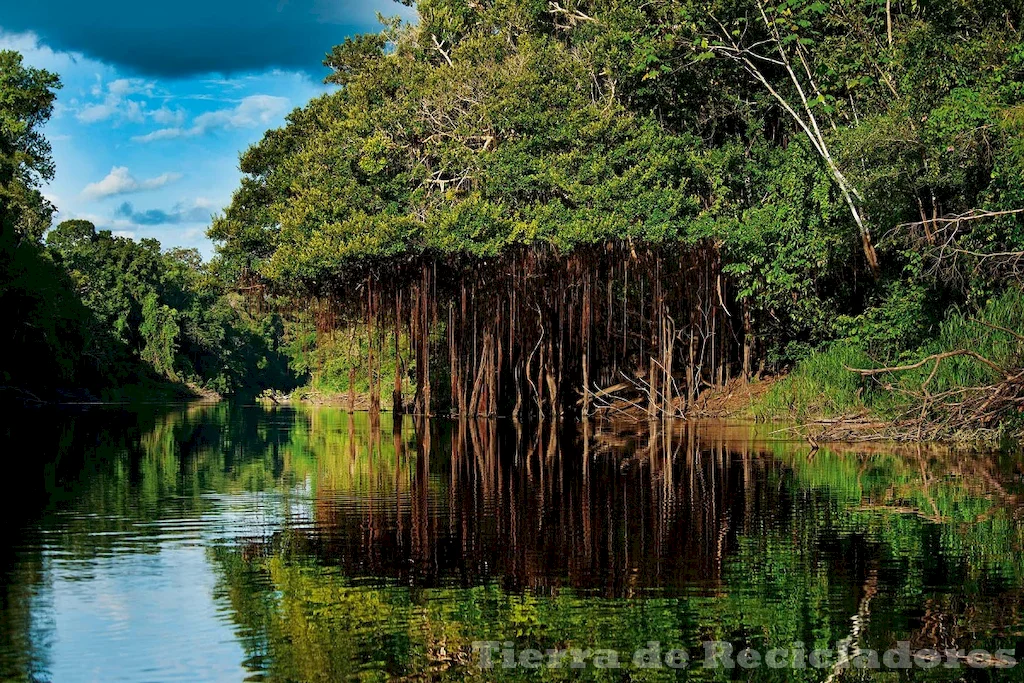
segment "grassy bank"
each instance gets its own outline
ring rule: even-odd
[[[751,406],[751,414],[763,420],[790,417],[803,421],[866,415],[891,424],[927,430],[936,438],[951,438],[973,432],[991,438],[1024,433],[1024,386],[1021,381],[1024,364],[1024,292],[1013,288],[988,300],[974,317],[956,309],[949,311],[931,339],[917,346],[891,355],[884,361],[855,339],[839,340],[806,358]]]

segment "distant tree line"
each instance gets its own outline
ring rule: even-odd
[[[9,392],[32,398],[148,398],[212,391],[226,393],[286,386],[293,380],[281,347],[283,329],[278,316],[249,317],[195,250],[173,249],[164,251],[155,239],[137,241],[98,230],[88,221],[70,220],[49,229],[54,209],[38,190],[54,174],[49,145],[38,130],[49,116],[59,81],[53,74],[24,66],[17,52],[0,52],[0,216],[3,222],[0,237],[0,303],[7,316],[1,334],[5,351],[0,384]]]

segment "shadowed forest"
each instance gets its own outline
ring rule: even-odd
[[[168,391],[334,395],[350,406],[430,414],[541,416],[609,414],[648,418],[689,414],[702,394],[785,374],[749,408],[756,416],[843,416],[884,420],[919,438],[949,438],[964,429],[992,438],[1020,432],[1024,392],[1024,135],[1024,44],[1021,3],[913,0],[658,1],[641,4],[614,0],[420,0],[414,23],[383,19],[381,32],[348,38],[325,56],[333,91],[311,101],[240,156],[241,186],[209,228],[218,256],[206,264],[194,253],[119,238],[78,220],[51,227],[52,208],[38,191],[54,170],[41,129],[52,109],[58,76],[24,66],[16,53],[3,53],[0,157],[3,271],[0,298],[14,319],[5,328],[4,392],[21,398],[151,396]]]

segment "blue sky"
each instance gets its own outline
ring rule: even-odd
[[[57,72],[63,80],[53,117],[45,129],[52,146],[58,175],[43,191],[59,209],[57,219],[84,218],[124,236],[158,238],[164,246],[196,247],[208,258],[213,247],[204,235],[211,217],[229,202],[239,178],[238,155],[268,129],[282,125],[286,113],[330,89],[321,82],[326,72],[320,63],[326,51],[352,33],[377,29],[376,13],[410,15],[409,9],[388,0],[246,0],[181,0],[175,3],[143,3],[109,0],[96,4],[58,0],[5,2],[0,12],[0,49],[18,49],[28,64]]]

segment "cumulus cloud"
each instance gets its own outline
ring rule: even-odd
[[[107,104],[94,104],[85,106],[77,113],[76,118],[85,123],[93,123],[104,120],[111,117],[117,109]]]
[[[173,139],[188,136],[186,129],[179,127],[168,128],[160,129],[144,135],[132,136],[132,141],[145,143],[168,139]]]
[[[151,179],[138,180],[131,175],[128,167],[113,167],[107,176],[98,182],[87,185],[82,192],[82,196],[89,199],[96,199],[144,191],[159,188],[181,178],[181,173],[164,173]]]
[[[179,127],[184,124],[186,117],[186,112],[181,107],[171,108],[165,105],[158,109],[149,112],[149,116],[157,123],[162,125]]]
[[[150,97],[154,95],[155,84],[138,78],[118,78],[106,84],[98,83],[91,90],[92,96],[101,99],[80,107],[75,118],[84,123],[93,123],[115,118],[141,124],[145,119],[146,101],[130,96],[139,95]]]
[[[136,78],[120,78],[114,80],[107,84],[107,90],[110,95],[122,97],[133,94],[144,94],[152,96],[155,84],[151,82]]]
[[[137,210],[130,201],[122,203],[115,211],[115,218],[126,220],[135,225],[142,226],[173,225],[187,223],[207,223],[214,212],[208,201],[198,199],[190,205],[180,203],[176,205],[169,211],[159,209]]]
[[[189,127],[179,126],[163,128],[144,135],[132,137],[135,142],[151,142],[161,140],[200,136],[212,130],[223,129],[249,128],[268,125],[287,111],[289,104],[288,98],[260,94],[245,97],[235,107],[207,112],[196,116]]]

